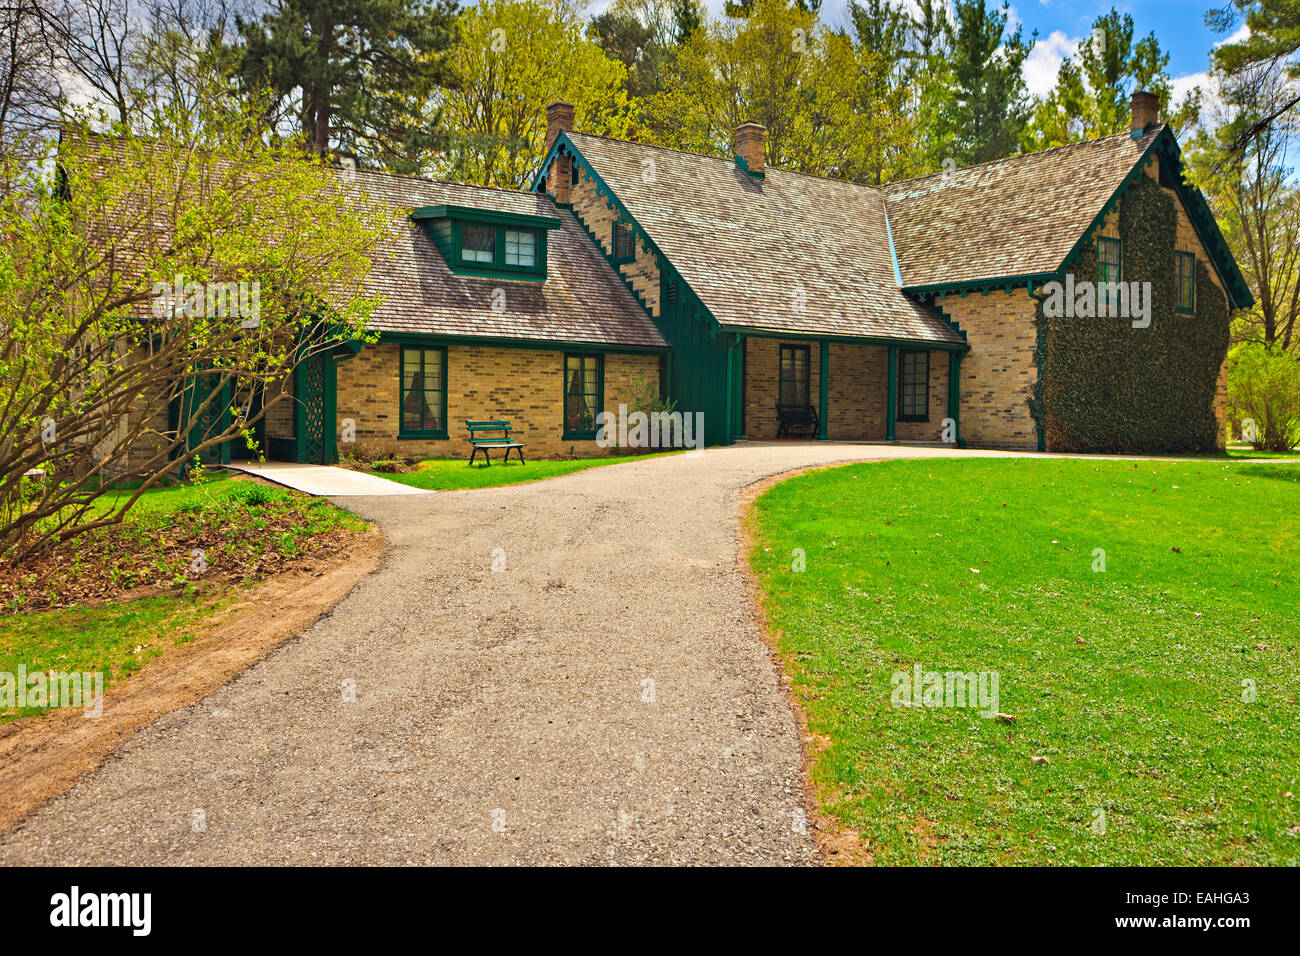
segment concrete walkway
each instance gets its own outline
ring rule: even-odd
[[[203,701],[141,730],[106,764],[0,841],[0,864],[393,864],[816,863],[819,855],[803,824],[802,742],[776,669],[757,627],[737,542],[738,497],[744,485],[801,466],[862,459],[989,455],[948,449],[824,444],[736,446],[596,468],[543,482],[435,495],[355,498],[347,506],[379,523],[390,544],[383,565],[315,625]]]
[[[278,462],[236,462],[224,467],[259,477],[311,495],[327,497],[426,495],[433,492],[357,471],[331,466]]]

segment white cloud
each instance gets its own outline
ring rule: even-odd
[[[1214,43],[1215,48],[1226,44],[1241,42],[1251,36],[1251,31],[1249,25],[1244,22],[1239,28],[1227,37]]]
[[[1024,62],[1023,71],[1027,89],[1031,95],[1042,96],[1051,91],[1055,85],[1059,68],[1065,58],[1074,56],[1082,39],[1069,37],[1062,31],[1056,30],[1044,38],[1040,38]]]

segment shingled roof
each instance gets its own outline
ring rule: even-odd
[[[379,172],[359,171],[342,175],[349,188],[393,210],[396,220],[394,232],[373,257],[365,291],[384,299],[372,316],[371,327],[383,333],[413,333],[601,345],[663,348],[666,344],[645,310],[569,211],[558,209],[548,195],[443,182]],[[559,219],[560,227],[547,230],[547,280],[543,282],[456,276],[423,227],[405,217],[416,208],[441,205],[458,206]],[[493,309],[493,292],[500,287],[506,290],[503,311]]]
[[[756,181],[729,160],[572,132],[564,134],[679,273],[721,325],[790,333],[828,334],[961,345],[964,339],[936,310],[903,294],[896,281],[881,190],[769,168],[764,181]]]
[[[842,335],[956,344],[963,339],[923,298],[926,292],[1016,278],[1039,278],[1056,272],[1148,151],[1163,136],[1177,152],[1165,125],[1154,125],[1136,140],[1126,131],[1099,139],[899,182],[879,188],[767,168],[764,180],[755,180],[731,160],[564,131],[556,145],[572,147],[688,283],[720,325],[798,334]],[[1250,304],[1249,294],[1200,194],[1189,189],[1184,197],[1213,234],[1206,243],[1233,282],[1236,305]]]
[[[1052,273],[1059,269],[1068,254],[1165,126],[1155,126],[1137,141],[1128,132],[890,184],[884,188],[903,287],[950,286],[981,280]]]

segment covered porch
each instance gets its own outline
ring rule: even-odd
[[[960,365],[964,351],[923,342],[880,343],[854,340],[808,339],[745,335],[740,343],[742,383],[740,437],[752,440],[771,440],[783,437],[844,441],[894,441],[960,444]],[[811,410],[811,416],[790,413],[790,408]]]

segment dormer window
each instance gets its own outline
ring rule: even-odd
[[[484,263],[490,263],[494,261],[496,238],[496,230],[491,226],[469,223],[461,225],[462,253],[462,259],[467,262]]]
[[[453,273],[467,277],[544,281],[546,277],[547,231],[560,227],[560,220],[543,216],[450,206],[417,208],[411,218],[421,224],[447,261]]]
[[[536,255],[537,235],[534,231],[512,230],[505,230],[505,261],[507,265],[521,267],[533,267],[536,263]]]

